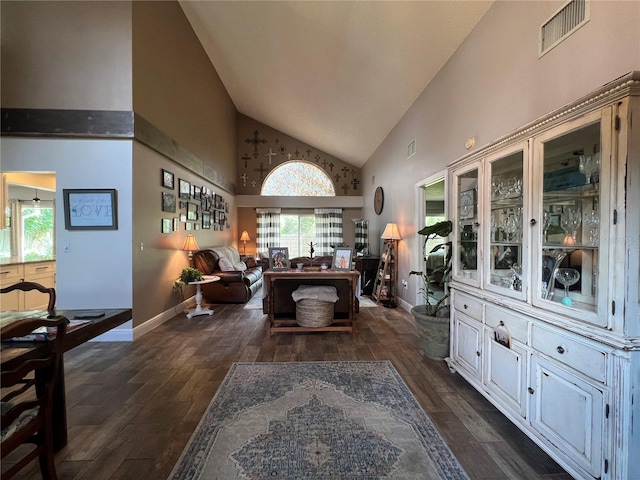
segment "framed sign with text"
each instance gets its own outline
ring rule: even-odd
[[[66,230],[115,230],[118,228],[117,223],[117,197],[115,189],[63,189],[64,203],[65,225]]]

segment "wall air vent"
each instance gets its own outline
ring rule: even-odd
[[[415,154],[416,150],[416,140],[414,139],[413,141],[408,144],[407,157],[408,158]]]
[[[590,0],[571,0],[548,19],[540,28],[539,49],[539,58],[566,39],[589,20],[589,12]]]

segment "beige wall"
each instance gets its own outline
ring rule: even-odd
[[[133,3],[133,106],[135,111],[227,179],[235,183],[236,177],[236,110],[227,92],[197,39],[179,4],[174,1],[149,2],[145,1]]]
[[[399,244],[399,279],[408,279],[411,285],[400,294],[408,303],[415,304],[416,278],[407,276],[409,271],[420,267],[420,243],[415,232],[423,225],[416,225],[415,183],[444,170],[446,165],[465,154],[465,138],[476,137],[476,148],[480,147],[628,72],[640,68],[640,2],[591,2],[591,20],[564,42],[538,60],[537,50],[537,30],[564,2],[496,2],[474,30],[363,167],[365,209],[363,217],[370,220],[370,232],[381,231],[387,222],[397,221],[403,239]],[[385,193],[385,206],[381,217],[373,214],[373,192],[377,186],[383,186]],[[406,158],[407,145],[416,138],[417,152],[410,160]]]
[[[7,108],[126,110],[132,109],[131,29],[131,2],[35,2],[1,1],[0,5],[1,11],[1,106]]]

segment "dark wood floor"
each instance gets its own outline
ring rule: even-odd
[[[136,479],[164,479],[168,476],[231,364],[236,361],[275,362],[338,360],[390,360],[411,389],[472,479],[567,479],[571,477],[463,380],[459,375],[450,373],[445,363],[427,359],[420,354],[415,324],[411,315],[400,309],[360,308],[359,333],[356,337],[340,333],[282,334],[269,338],[265,336],[265,317],[259,309],[244,309],[242,305],[218,305],[214,316],[189,319],[179,315],[132,343],[90,343],[65,354],[69,444],[55,457],[60,480]],[[39,475],[36,463],[22,478],[37,479]]]

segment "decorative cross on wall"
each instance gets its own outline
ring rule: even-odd
[[[244,160],[244,167],[247,168],[247,161],[252,158],[248,156],[248,154],[244,153],[246,154],[242,157],[240,158]]]
[[[329,164],[330,170],[333,171],[334,166],[335,166],[333,162],[332,162],[330,163]]]
[[[243,186],[246,187],[246,185],[248,177],[246,173],[245,173],[240,177],[243,181]]]
[[[345,167],[344,167],[340,170],[343,172],[343,176],[346,178],[347,173],[349,172],[349,168]]]
[[[307,152],[307,156],[310,157],[311,151],[309,148],[305,151]]]
[[[328,164],[327,160],[326,159],[322,162],[323,165],[323,169],[324,167],[325,171]]]
[[[316,162],[317,163],[318,163],[321,157],[321,156],[316,154],[314,158]],[[326,167],[325,168],[326,170]]]
[[[269,165],[273,164],[272,163],[272,157],[278,155],[272,151],[271,146],[269,149],[269,152],[263,156],[265,156],[268,157]]]
[[[351,182],[352,185],[354,190],[357,190],[358,186],[358,184],[361,182],[356,178],[354,178]]]
[[[348,190],[348,186],[346,183],[341,187],[345,195],[346,193],[347,195]]]
[[[258,158],[259,154],[258,153],[258,145],[267,143],[267,139],[259,139],[259,131],[255,130],[253,135],[255,136],[251,139],[252,138],[245,139],[245,142],[249,144],[253,144],[254,146],[253,158]]]
[[[335,182],[338,183],[339,183],[341,176],[340,178],[340,174],[337,173],[334,178],[335,178]]]
[[[291,152],[290,154],[289,152],[286,156],[288,157],[288,160],[291,160],[292,156]]]
[[[280,155],[285,155],[287,149],[285,145],[281,145],[283,146],[280,146]]]
[[[254,179],[251,183],[252,187],[255,188],[257,184],[257,183]]]
[[[253,169],[255,170],[253,171],[259,172],[261,180],[265,179],[264,178],[264,173],[268,172],[269,170],[266,168],[264,168],[263,162],[260,162],[260,168]]]

